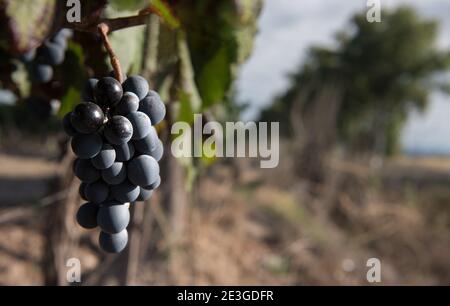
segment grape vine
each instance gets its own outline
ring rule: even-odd
[[[98,80],[93,78],[88,80],[83,95],[84,101],[76,106],[73,111],[67,114],[63,120],[65,132],[72,137],[71,147],[77,157],[73,166],[74,174],[81,180],[80,195],[87,202],[80,207],[77,214],[77,220],[80,226],[89,229],[100,227],[101,231],[99,238],[100,247],[107,252],[117,253],[124,249],[128,241],[127,227],[130,220],[129,205],[134,205],[134,202],[148,200],[161,182],[158,162],[163,154],[163,145],[153,125],[159,123],[165,117],[165,107],[158,94],[150,90],[147,82],[142,76],[129,76],[122,84],[113,77],[107,76]]]
[[[107,35],[111,28],[105,23],[101,23],[96,27],[108,52],[113,70],[108,77],[87,79],[82,95],[83,102],[79,104],[62,119],[65,132],[71,137],[71,147],[77,158],[73,165],[73,172],[82,182],[79,189],[80,196],[87,202],[79,207],[76,218],[79,225],[87,229],[100,228],[99,245],[105,252],[114,253],[120,252],[126,247],[128,240],[127,228],[130,220],[129,207],[137,202],[150,199],[154,191],[161,183],[158,161],[163,157],[163,145],[154,126],[165,118],[166,108],[159,95],[151,89],[146,79],[137,75],[128,77],[122,73],[120,63],[111,46]]]

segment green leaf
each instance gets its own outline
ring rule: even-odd
[[[202,144],[202,153],[201,160],[203,164],[203,165],[208,166],[213,164],[217,159],[216,155],[216,151],[217,149],[215,145],[211,147],[207,146],[206,149],[203,142]]]
[[[259,16],[263,6],[263,2],[259,0],[238,0],[240,9],[241,7],[240,22],[241,26],[237,29],[236,34],[236,38],[239,46],[238,51],[238,56],[237,63],[240,64],[244,62],[250,55],[253,49],[254,39],[257,32],[257,20]]]
[[[129,10],[133,10],[137,11],[143,8],[147,5],[147,7],[150,1],[148,0],[112,0],[108,2],[114,9],[118,11]]]
[[[195,73],[195,79],[202,102],[202,108],[206,109],[216,103],[223,101],[229,89],[236,74],[237,65],[247,58],[252,48],[254,35],[256,31],[256,20],[261,8],[261,1],[235,0],[218,0],[190,1],[176,1],[173,7],[179,17],[189,48],[193,69]]]
[[[20,94],[20,96],[24,97],[29,95],[31,89],[31,85],[28,79],[28,74],[25,65],[18,61],[17,62],[17,69],[12,73],[11,77],[14,82],[19,90]]]
[[[173,15],[171,9],[167,4],[160,0],[151,0],[151,5],[154,10],[158,12],[158,14],[168,26],[172,29],[177,29],[180,27],[180,23],[178,19]]]
[[[61,107],[58,114],[61,117],[73,109],[77,104],[81,102],[81,93],[88,76],[84,68],[84,56],[82,47],[76,43],[70,41],[66,54],[66,58],[62,66],[56,67],[57,73],[61,76],[61,80],[67,87],[64,95],[61,100]],[[69,70],[72,73],[64,73]]]
[[[6,23],[6,29],[2,29],[2,33],[0,35],[2,43],[6,45],[10,49],[16,52],[23,52],[41,44],[41,43],[50,32],[54,19],[57,7],[57,0],[24,0],[20,1],[6,0],[0,0],[0,7],[4,12],[6,19],[2,21]]]
[[[84,54],[82,46],[77,43],[70,41],[66,53],[66,57],[64,62],[62,66],[54,67],[58,71],[61,77],[63,84],[69,84],[82,90],[88,77],[88,75],[84,68]],[[70,71],[70,74],[65,72]]]
[[[203,103],[202,107],[205,109],[214,104],[222,100],[231,83],[230,59],[226,47],[222,47],[215,54],[204,66],[197,77],[198,81],[198,87],[202,97]]]
[[[192,124],[194,120],[194,112],[192,108],[191,98],[189,94],[188,93],[183,91],[179,91],[179,104],[178,102],[179,107],[177,112],[176,121],[181,121],[189,123],[187,124]]]
[[[72,111],[73,107],[81,101],[81,95],[79,90],[73,87],[70,87],[66,94],[64,96],[61,101],[61,107],[58,113],[58,116],[62,118],[63,116],[71,111]]]
[[[145,27],[133,27],[114,32],[110,35],[110,39],[113,49],[120,60],[123,71],[129,74],[135,74],[139,72],[141,68],[142,59],[143,53],[144,35]]]
[[[116,31],[110,34],[110,39],[112,47],[119,59],[123,70],[125,73],[132,74],[139,73],[141,68],[145,36],[145,26],[139,26],[137,27],[132,27],[123,29],[119,31]],[[105,13],[107,18],[114,18],[124,16],[129,16],[136,13],[132,11],[118,10],[111,7],[108,7]],[[109,58],[104,59],[107,60],[109,64]]]

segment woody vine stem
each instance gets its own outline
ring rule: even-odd
[[[118,58],[113,50],[107,35],[109,31],[109,29],[108,25],[104,23],[100,23],[98,26],[98,31],[102,39],[104,45],[107,51],[110,58],[110,61],[114,71],[115,77],[121,84],[123,81],[123,74],[122,74],[120,62]]]
[[[99,34],[108,53],[112,67],[113,67],[115,77],[121,84],[123,81],[123,76],[119,60],[112,48],[111,44],[108,38],[108,34],[114,31],[135,26],[144,25],[148,22],[149,15],[154,13],[160,16],[159,12],[150,7],[140,11],[138,15],[111,19],[101,19],[94,23],[71,23],[67,22],[62,26],[73,29],[77,31],[95,33]]]

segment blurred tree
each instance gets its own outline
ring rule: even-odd
[[[276,99],[272,106],[262,112],[261,121],[278,121],[282,123],[282,130],[288,135],[293,135],[299,127],[297,121],[308,121],[307,115],[317,106],[318,98],[324,88],[334,87],[334,98],[322,107],[323,112],[335,112],[334,126],[327,125],[319,115],[315,118],[335,131],[337,140],[349,149],[360,152],[375,152],[382,155],[395,153],[398,148],[399,133],[410,109],[423,110],[427,104],[429,93],[439,87],[435,77],[437,73],[442,72],[450,66],[450,53],[441,51],[436,48],[437,22],[420,18],[412,8],[401,7],[393,11],[382,12],[383,20],[380,24],[367,22],[365,13],[358,14],[352,19],[350,31],[337,33],[337,45],[335,49],[316,47],[311,48],[305,64],[291,78],[291,85],[285,94]],[[316,130],[309,130],[313,137]],[[291,127],[285,122],[292,122]],[[290,113],[295,110],[295,115]]]

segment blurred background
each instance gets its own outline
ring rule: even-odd
[[[67,24],[65,1],[48,0],[0,1],[0,285],[66,285],[67,259],[76,257],[81,261],[82,285],[290,285],[366,284],[367,260],[374,257],[381,261],[381,284],[450,284],[450,274],[450,51],[450,2],[443,0],[320,1],[308,0],[187,0],[81,0],[81,25]],[[166,146],[161,166],[162,185],[149,201],[132,205],[129,247],[119,255],[107,255],[97,248],[98,230],[86,231],[75,223],[76,210],[82,202],[78,194],[79,181],[71,174],[73,158],[60,119],[81,101],[81,91],[88,77],[108,75],[111,68],[100,38],[88,28],[103,19],[150,13],[142,26],[115,31],[109,36],[125,73],[144,75],[165,101],[169,114],[157,129]],[[204,122],[249,120],[280,123],[280,163],[275,169],[262,169],[256,158],[174,158],[170,152],[170,126],[179,120],[194,123],[193,113],[203,113]],[[37,82],[28,56],[62,27],[78,27],[68,39],[63,62],[52,67],[52,76],[47,82]],[[369,22],[367,16],[379,2],[381,22]]]

